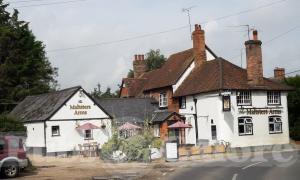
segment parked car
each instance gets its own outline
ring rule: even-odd
[[[15,136],[0,136],[0,169],[2,174],[9,178],[12,178],[17,176],[18,175],[20,170],[28,166],[28,160],[26,156],[26,153],[24,149],[23,142],[22,138]]]

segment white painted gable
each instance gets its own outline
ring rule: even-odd
[[[66,120],[87,119],[100,119],[109,118],[109,117],[103,110],[98,107],[98,105],[94,104],[93,100],[88,97],[85,92],[81,89],[80,89],[57,111],[50,119],[51,120]]]

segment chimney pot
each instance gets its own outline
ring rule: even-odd
[[[142,55],[142,60],[144,60],[144,55]]]
[[[258,32],[259,31],[255,30],[253,32],[253,40],[258,40]]]
[[[140,54],[136,54],[135,57],[135,61],[133,61],[133,68],[134,74],[134,78],[138,78],[147,71],[146,62],[144,60],[144,55]]]
[[[135,61],[138,60],[138,55],[136,54],[135,53],[134,58]]]

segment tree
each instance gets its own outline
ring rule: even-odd
[[[160,68],[166,61],[166,60],[165,56],[161,54],[159,49],[155,50],[151,49],[150,50],[147,54],[146,52],[146,57],[145,62],[146,60],[147,71],[155,70],[156,69]],[[130,69],[127,75],[127,78],[133,78],[134,76],[134,71],[131,69]]]
[[[292,86],[296,88],[295,91],[291,92],[288,93],[288,109],[290,132],[291,138],[295,139],[296,140],[300,140],[300,115],[299,111],[300,107],[300,76],[298,75],[294,76],[296,77],[289,77],[284,80],[284,82],[288,85]]]
[[[45,47],[42,42],[37,40],[29,28],[29,23],[19,20],[17,9],[11,14],[6,11],[7,5],[3,3],[3,0],[0,0],[0,113],[3,112],[3,104],[11,104],[19,102],[29,95],[39,94],[48,92],[56,88],[57,82],[55,78],[57,75],[57,68],[52,67],[46,56]]]
[[[165,63],[166,59],[164,56],[164,55],[161,54],[159,49],[155,50],[151,49],[150,50],[146,55],[146,60],[145,58],[147,65],[147,71],[149,71],[154,70],[159,68]]]
[[[90,93],[93,97],[98,98],[115,98],[119,97],[119,90],[117,90],[113,93],[111,92],[111,88],[109,87],[107,87],[105,92],[103,92],[101,91],[101,87],[100,83],[98,83],[96,88],[94,88],[93,92]]]
[[[1,116],[0,114],[0,132],[25,132],[26,130],[26,129],[22,122],[19,120],[11,116],[2,114]]]

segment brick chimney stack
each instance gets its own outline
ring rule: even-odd
[[[274,70],[274,78],[279,81],[283,81],[285,78],[285,69],[284,68],[280,68],[276,67]]]
[[[258,41],[258,35],[257,30],[254,30],[253,33],[253,39],[245,42],[246,49],[247,67],[247,72],[248,84],[250,85],[259,86],[263,85],[263,73],[262,56],[262,52],[261,47],[262,43],[259,39]]]
[[[144,55],[135,55],[134,58],[133,64],[134,78],[139,78],[142,74],[146,72],[147,68],[146,70],[146,62],[144,58]]]
[[[205,34],[204,30],[202,30],[200,25],[197,24],[196,23],[194,32],[192,33],[193,45],[193,54],[194,52],[196,66],[201,66],[207,59],[206,55],[205,40]]]

